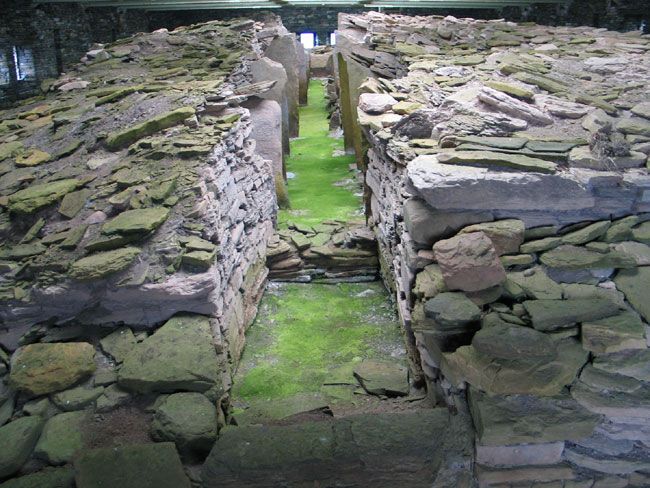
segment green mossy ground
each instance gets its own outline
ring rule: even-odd
[[[322,80],[315,79],[310,82],[307,106],[300,107],[300,138],[291,141],[291,155],[286,161],[287,171],[295,174],[295,178],[288,181],[288,187],[291,211],[279,211],[279,224],[283,228],[288,220],[311,225],[334,219],[347,220],[360,218],[353,213],[361,208],[360,197],[355,196],[351,190],[332,184],[343,179],[353,178],[353,174],[349,169],[349,165],[355,162],[354,156],[333,156],[334,151],[344,151],[343,139],[330,138],[326,107],[325,90]]]
[[[344,365],[367,359],[391,360],[391,353],[403,358],[400,332],[394,316],[393,307],[381,282],[355,284],[349,283],[335,285],[313,284],[273,284],[267,289],[256,320],[247,336],[246,348],[242,357],[232,396],[246,403],[279,399],[307,392],[317,392],[333,371]]]

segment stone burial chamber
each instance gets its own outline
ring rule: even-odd
[[[386,487],[650,487],[650,87],[650,37],[637,31],[622,33],[591,27],[557,27],[446,16],[407,16],[369,11],[339,14],[335,46],[307,53],[276,16],[214,21],[145,33],[92,47],[80,62],[56,79],[43,80],[40,94],[0,113],[0,488],[39,487]],[[373,281],[379,275],[393,298],[406,353],[403,366],[357,356],[324,386],[357,400],[371,395],[381,407],[370,413],[334,412],[321,402],[306,410],[291,404],[268,424],[232,406],[233,379],[267,281],[336,283]],[[349,184],[366,207],[364,216],[309,224],[278,220],[291,206],[285,161],[300,130],[299,105],[306,105],[309,77],[326,76],[330,130],[344,138],[345,152],[356,155]],[[399,389],[373,385],[397,374]],[[411,402],[426,402],[426,408],[402,407]]]

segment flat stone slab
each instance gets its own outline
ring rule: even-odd
[[[551,443],[521,444],[493,446],[483,446],[477,443],[476,448],[476,462],[480,464],[492,466],[501,466],[506,465],[510,466],[527,465],[550,465],[559,463],[565,446],[565,442],[553,442]]]
[[[531,395],[499,395],[491,397],[474,388],[469,388],[470,409],[481,445],[491,446],[508,444],[553,442],[571,439],[583,439],[591,436],[601,417],[588,411],[578,403],[566,392],[550,397],[542,397]]]
[[[76,189],[79,185],[79,181],[75,179],[67,179],[54,182],[35,185],[19,191],[10,196],[8,202],[9,211],[26,214],[32,214],[50,205],[59,201],[68,193]]]
[[[650,322],[650,300],[648,300],[648,290],[650,290],[650,267],[639,267],[634,269],[619,271],[614,280],[619,290],[623,292],[627,300],[638,313],[642,315],[646,322]]]
[[[84,282],[96,281],[124,270],[129,267],[137,255],[141,253],[141,249],[133,247],[127,247],[110,251],[93,254],[75,261],[71,266],[68,273],[70,277],[75,281]]]
[[[615,303],[597,299],[591,299],[558,300],[534,300],[524,301],[523,305],[526,311],[531,317],[533,327],[538,330],[543,331],[548,331],[570,326],[576,323],[600,319],[614,315],[619,312],[619,307]]]
[[[472,344],[479,354],[493,358],[509,360],[526,359],[535,359],[554,360],[557,356],[557,346],[548,335],[527,327],[497,325],[479,330],[472,339]]]
[[[504,485],[511,486],[509,483],[513,483],[522,482],[526,483],[534,480],[543,486],[544,482],[556,484],[558,483],[562,484],[562,480],[571,480],[575,478],[575,474],[570,466],[564,462],[560,464],[551,466],[530,466],[514,467],[509,469],[497,468],[492,468],[485,466],[477,465],[474,470],[480,486]]]
[[[544,264],[552,268],[563,270],[583,270],[609,268],[634,268],[637,264],[633,257],[618,251],[612,251],[604,253],[589,250],[583,247],[568,245],[562,245],[546,252],[540,257],[540,261]]]
[[[569,339],[558,343],[556,359],[550,360],[523,356],[516,360],[509,360],[487,356],[480,353],[473,345],[459,347],[454,353],[444,353],[440,366],[442,373],[452,384],[457,385],[464,381],[492,395],[505,394],[530,394],[544,396],[555,396],[567,385],[571,383],[587,360],[588,355],[577,342]],[[514,352],[517,346],[513,346],[509,352]]]
[[[354,367],[354,374],[363,387],[368,393],[376,395],[399,396],[403,396],[407,395],[409,391],[408,370],[405,366],[395,363],[380,361],[363,361]]]
[[[507,273],[507,279],[520,287],[530,299],[550,299],[557,300],[562,299],[563,295],[562,286],[550,278],[548,276],[544,269],[540,267],[530,268],[525,271]]]
[[[72,343],[31,344],[22,349],[14,358],[9,379],[12,387],[18,390],[24,390],[34,395],[41,395],[65,389],[96,370],[93,358],[95,350],[89,343]]]
[[[587,364],[583,369],[580,376],[580,381],[586,385],[595,389],[600,390],[617,391],[627,393],[631,393],[639,389],[642,385],[639,381],[631,377],[610,372],[596,368],[591,364]]]
[[[613,244],[613,248],[618,251],[632,256],[635,260],[638,266],[650,266],[650,246],[641,242],[629,241]]]
[[[440,408],[415,413],[401,414],[379,414],[347,417],[326,422],[281,426],[228,427],[223,430],[203,466],[202,479],[205,488],[292,486],[305,486],[317,483],[321,486],[333,486],[340,483],[349,486],[430,486],[438,468],[443,452],[459,439],[450,439],[447,431],[450,421],[448,413]]]
[[[135,234],[146,234],[156,229],[166,220],[169,215],[169,209],[161,207],[130,210],[121,213],[116,217],[103,225],[101,232],[106,235],[111,235],[118,234],[122,235]]]
[[[158,115],[140,123],[116,133],[109,135],[106,141],[107,147],[111,150],[116,150],[141,138],[150,135],[179,123],[195,114],[195,109],[192,107],[183,107],[178,109]]]
[[[618,475],[624,475],[632,473],[636,471],[645,470],[650,466],[648,460],[640,460],[620,458],[611,458],[600,456],[593,456],[588,453],[588,450],[578,450],[577,448],[565,449],[564,458],[573,464],[583,468],[603,473]]]
[[[184,473],[182,464],[173,443],[162,443],[102,448],[83,451],[81,455],[75,459],[74,465],[76,474],[75,481],[78,488],[114,487],[127,488],[190,488],[190,482]]]
[[[580,440],[574,440],[573,443],[581,447],[593,450],[605,455],[614,456],[630,453],[634,448],[634,442],[629,440],[622,440],[610,439],[601,433],[597,432],[589,438]]]
[[[593,207],[595,198],[577,176],[565,173],[548,174],[533,172],[498,171],[494,168],[441,164],[434,155],[422,155],[411,161],[406,170],[408,187],[427,201],[431,207],[442,210],[498,209],[509,210],[511,215],[530,210],[536,212],[542,207],[547,211],[574,211]]]
[[[582,345],[587,350],[598,353],[612,353],[632,349],[648,349],[644,325],[638,315],[633,312],[624,312],[617,315],[596,321],[584,322],[581,329]]]
[[[631,377],[641,381],[650,381],[650,349],[644,348],[637,350],[625,351],[607,355],[597,356],[593,362],[594,367],[609,372]]]
[[[437,157],[439,162],[445,164],[476,165],[499,166],[535,172],[546,173],[555,173],[557,165],[548,161],[523,155],[492,152],[488,151],[456,151],[452,153],[439,154]]]
[[[292,416],[307,412],[326,409],[330,406],[331,399],[320,393],[301,393],[285,398],[258,402],[254,402],[244,411],[233,415],[236,421],[239,426],[262,424],[288,418]],[[354,381],[351,369],[350,371],[350,380]]]
[[[602,391],[591,388],[580,382],[571,388],[571,394],[576,401],[580,403],[583,407],[592,412],[605,415],[609,417],[623,417],[644,419],[646,424],[650,416],[650,387],[645,385],[632,393],[614,392],[609,392],[605,396]]]
[[[427,300],[424,304],[424,312],[426,316],[434,320],[440,328],[463,328],[469,324],[477,322],[480,317],[480,308],[463,293],[455,292],[444,292],[437,294],[434,298]]]
[[[605,233],[611,225],[611,221],[600,221],[589,225],[579,230],[566,234],[562,236],[562,244],[577,245],[584,244],[594,240]]]
[[[118,373],[118,384],[124,388],[145,393],[155,391],[175,391],[179,390],[203,392],[217,384],[219,372],[218,359],[214,348],[209,319],[202,315],[176,315],[151,336],[135,346],[125,357],[123,364]]]

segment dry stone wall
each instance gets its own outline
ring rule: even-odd
[[[381,267],[386,282],[395,292],[400,318],[411,339],[411,356],[418,362],[415,373],[427,382],[431,395],[453,410],[469,404],[476,433],[475,474],[480,486],[643,486],[649,484],[650,464],[646,434],[648,390],[648,260],[650,117],[647,107],[650,39],[638,32],[622,34],[594,28],[559,28],[447,17],[399,17],[370,12],[364,16],[340,15],[337,54],[343,128],[365,174],[370,221],[379,241]]]
[[[299,91],[283,83],[269,96],[286,74],[282,65],[264,58],[265,49],[277,39],[292,39],[277,21],[269,24],[246,20],[210,23],[137,35],[111,44],[94,46],[69,73],[42,85],[42,94],[0,114],[0,444],[17,446],[15,452],[0,454],[0,481],[43,466],[72,463],[74,453],[81,448],[80,432],[88,436],[88,419],[161,393],[173,393],[156,404],[151,436],[160,444],[134,449],[133,455],[165,460],[165,467],[138,474],[152,480],[169,468],[162,486],[189,486],[176,450],[185,462],[205,455],[226,420],[231,375],[244,345],[244,332],[254,319],[267,277],[266,247],[273,234],[277,216],[276,179],[282,177],[283,149],[282,108],[277,100],[297,99]],[[92,486],[98,478],[102,483],[122,468],[101,473],[109,452],[98,449],[75,465],[77,486]],[[179,413],[191,411],[210,425],[188,433],[175,428]],[[61,431],[79,434],[61,439]]]
[[[133,326],[152,327],[180,310],[210,315],[223,325],[229,321],[228,312],[240,308],[242,286],[251,269],[259,272],[276,213],[272,164],[257,153],[249,111],[237,105],[271,87],[274,81],[250,84],[249,62],[262,54],[255,30],[263,27],[250,21],[235,28],[220,23],[168,32],[163,30],[94,49],[84,59],[84,65],[46,88],[51,94],[4,114],[2,125],[4,262],[2,315],[5,328],[21,329],[49,319],[61,324],[74,319],[89,324],[129,322]]]

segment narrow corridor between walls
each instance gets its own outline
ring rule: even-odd
[[[330,133],[327,118],[326,80],[317,79],[310,82],[309,104],[300,108],[300,137],[291,141],[291,156],[286,160],[290,209],[280,211],[278,230],[267,259],[272,279],[268,284],[255,321],[249,329],[232,390],[232,425],[225,428],[206,462],[203,481],[208,486],[271,486],[269,479],[284,486],[368,486],[430,486],[439,462],[437,439],[449,426],[447,410],[433,409],[424,389],[409,374],[407,350],[391,298],[379,278],[376,243],[364,220],[362,182],[353,157],[344,155],[342,138]],[[458,437],[453,442],[456,452],[462,450]]]

